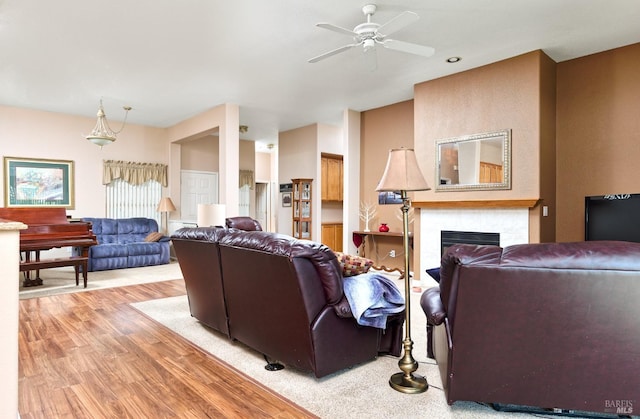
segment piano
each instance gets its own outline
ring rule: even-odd
[[[28,228],[20,231],[20,271],[24,273],[23,287],[42,285],[42,280],[39,275],[39,270],[44,269],[65,266],[74,266],[77,286],[79,282],[79,272],[82,268],[83,279],[85,289],[87,285],[88,257],[89,246],[97,244],[96,237],[91,230],[91,224],[84,222],[70,222],[67,217],[65,208],[53,207],[14,207],[10,208],[0,208],[0,218],[13,221],[18,221],[26,224]],[[77,247],[82,249],[81,256],[72,256],[64,258],[40,259],[40,251],[62,247]],[[31,276],[31,271],[35,271],[35,278]]]

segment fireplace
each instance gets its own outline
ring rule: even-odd
[[[499,245],[503,247],[515,244],[529,243],[529,208],[473,208],[464,207],[460,208],[420,208],[420,224],[419,239],[421,276],[428,278],[425,269],[440,265],[442,256],[441,231],[474,232],[493,232],[499,234]]]
[[[500,245],[500,233],[478,232],[459,231],[441,230],[441,255],[443,255],[446,249],[450,246],[456,244],[466,244],[489,245]]]

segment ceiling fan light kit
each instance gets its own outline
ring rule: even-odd
[[[431,47],[403,41],[387,38],[388,36],[413,23],[420,18],[416,13],[409,11],[405,11],[383,24],[372,22],[372,17],[377,9],[376,5],[371,4],[363,6],[362,11],[368,20],[358,25],[352,30],[347,29],[328,23],[319,23],[315,26],[345,35],[351,36],[354,42],[321,54],[308,60],[312,64],[355,47],[362,46],[365,53],[369,53],[375,51],[375,46],[380,45],[389,49],[421,56],[426,57],[430,57],[435,53],[435,49]]]

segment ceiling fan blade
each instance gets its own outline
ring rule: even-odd
[[[342,34],[354,37],[358,37],[358,34],[354,32],[351,30],[347,29],[328,23],[317,23],[316,26],[322,28],[336,32]]]
[[[379,27],[377,32],[384,36],[389,35],[415,22],[419,19],[419,15],[413,12],[405,11]]]
[[[385,47],[385,48],[427,57],[431,56],[435,53],[435,49],[431,47],[402,41],[387,39],[380,43]]]
[[[345,51],[358,45],[360,44],[349,44],[339,48],[329,51],[318,56],[312,58],[307,61],[310,63],[315,63],[319,61],[329,57]]]

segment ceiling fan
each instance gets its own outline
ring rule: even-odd
[[[413,23],[420,18],[415,12],[406,11],[398,15],[384,24],[380,24],[370,21],[377,9],[376,5],[370,4],[363,6],[362,11],[368,20],[358,25],[352,30],[347,29],[328,23],[319,23],[315,26],[353,37],[354,42],[314,57],[308,60],[309,63],[315,63],[322,60],[355,47],[362,46],[371,68],[374,69],[377,65],[377,60],[375,50],[376,45],[381,45],[386,48],[394,50],[427,57],[431,56],[435,53],[435,49],[431,47],[408,42],[389,39],[389,35]]]

